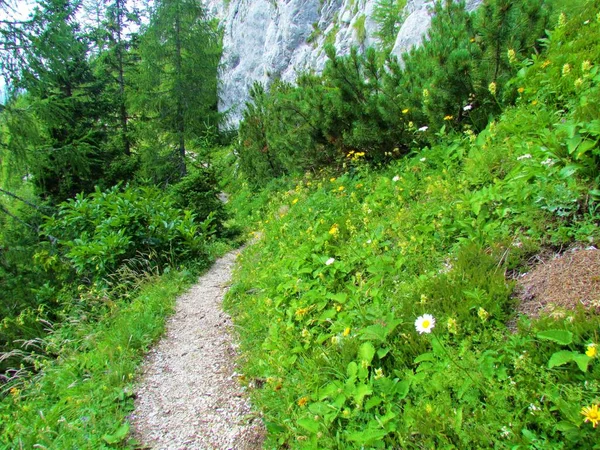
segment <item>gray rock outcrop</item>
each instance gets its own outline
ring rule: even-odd
[[[348,54],[352,46],[363,48],[380,44],[376,36],[379,25],[372,16],[378,0],[228,0],[204,0],[210,14],[219,18],[224,30],[224,50],[220,83],[220,110],[229,112],[232,126],[239,122],[249,89],[256,80],[267,85],[275,79],[294,81],[299,73],[307,71],[321,72],[326,62],[324,48],[327,43],[333,43],[340,55]],[[420,43],[431,22],[430,11],[432,0],[408,0],[404,13],[405,19],[396,38],[392,52],[398,56]],[[483,0],[468,0],[467,7],[473,9]]]

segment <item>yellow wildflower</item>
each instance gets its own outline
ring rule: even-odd
[[[292,202],[292,204],[295,204],[299,201],[298,198],[295,198]]]
[[[309,310],[309,308],[300,308],[296,310],[295,315],[300,317],[306,314]]]
[[[600,413],[598,409],[598,405],[596,404],[591,406],[582,408],[581,413],[585,417],[584,422],[591,422],[594,428],[595,428],[598,423],[599,421],[600,423]]]
[[[342,191],[346,188],[344,186],[340,186],[338,189],[340,191]]]
[[[346,327],[343,332],[343,336],[346,337],[350,334],[351,330],[351,328],[350,327]]]
[[[308,398],[306,397],[301,397],[297,402],[298,406],[303,407],[308,403]]]
[[[551,61],[550,60],[546,60],[542,63],[541,67],[544,68],[548,67],[551,63]]]
[[[592,65],[590,61],[588,60],[587,60],[582,63],[581,68],[583,72],[587,72],[590,70],[591,70]]]
[[[330,234],[333,236],[337,236],[339,233],[339,229],[337,224],[333,224],[329,231],[329,235]]]
[[[337,178],[334,177],[330,178],[330,182],[334,182],[336,179]]]
[[[446,115],[443,120],[445,121],[449,121],[453,119],[453,116],[451,115]]]
[[[409,111],[409,109],[407,108],[402,110],[402,114],[407,114]]]
[[[429,93],[428,89],[424,89],[422,93],[423,97],[427,98],[428,96],[429,98]]]
[[[564,64],[562,68],[562,76],[565,76],[569,74],[571,70],[571,68],[570,64],[566,63],[568,64]]]
[[[520,87],[516,90],[521,94],[526,90],[522,87]]]
[[[516,61],[516,53],[514,49],[509,49],[507,53],[508,59],[511,64],[514,64]]]
[[[495,82],[491,82],[488,87],[489,92],[494,96],[496,95],[497,90],[497,86]]]
[[[593,358],[597,357],[598,352],[597,348],[597,344],[593,343],[590,343],[587,347],[586,351],[585,353],[588,357]]]

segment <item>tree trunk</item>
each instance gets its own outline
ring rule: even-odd
[[[187,170],[185,158],[186,154],[185,143],[184,101],[184,94],[181,87],[182,69],[181,29],[180,16],[180,10],[178,4],[175,16],[175,57],[176,81],[175,85],[176,113],[178,146],[178,150],[180,162],[180,168],[181,178],[187,174]]]

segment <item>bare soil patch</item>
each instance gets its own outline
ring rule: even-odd
[[[537,317],[541,314],[552,314],[556,312],[567,310],[574,310],[579,306],[600,312],[600,250],[591,247],[586,249],[575,248],[559,255],[543,255],[538,258],[539,262],[532,270],[518,278],[515,293],[520,302],[517,309],[519,313],[526,314],[531,317]]]

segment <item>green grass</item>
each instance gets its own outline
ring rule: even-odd
[[[133,388],[137,367],[145,351],[162,333],[165,319],[173,310],[175,297],[193,281],[190,272],[175,272],[153,279],[130,302],[113,304],[107,318],[97,323],[74,322],[60,331],[54,342],[63,347],[55,360],[50,360],[39,368],[40,374],[22,384],[12,385],[0,403],[1,433],[0,443],[7,448],[94,449],[121,447],[133,448],[128,437],[129,426],[127,416],[133,410]],[[48,344],[52,345],[52,335]]]
[[[598,102],[600,75],[597,65],[600,17],[590,3],[585,11],[551,34],[546,54],[524,62],[515,83],[519,93],[518,102],[476,137],[468,128],[461,134],[448,134],[438,129],[437,142],[385,167],[375,168],[363,164],[360,157],[349,155],[343,174],[322,172],[280,182],[252,198],[255,203],[249,208],[250,190],[240,181],[232,206],[240,205],[238,221],[254,222],[262,238],[244,252],[226,304],[233,315],[242,341],[243,370],[249,382],[253,402],[262,410],[269,433],[266,448],[536,448],[595,448],[598,431],[584,421],[583,408],[600,403],[600,363],[587,355],[590,343],[599,343],[600,317],[588,311],[565,311],[537,320],[516,317],[513,274],[528,270],[527,261],[539,251],[578,243],[584,247],[600,239],[598,203]],[[414,321],[424,314],[432,314],[437,322],[431,334],[418,334]],[[506,325],[516,319],[517,332]]]

